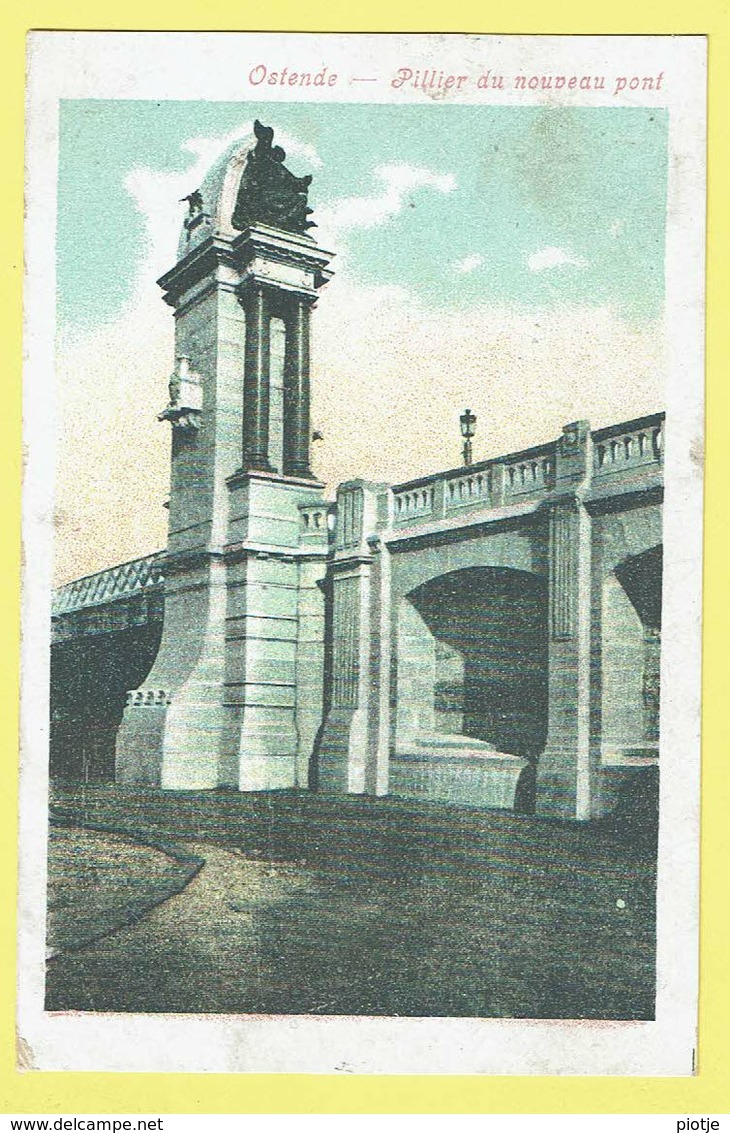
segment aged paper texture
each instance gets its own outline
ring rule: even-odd
[[[48,32],[29,37],[24,535],[19,1033],[37,1068],[61,1070],[686,1075],[696,1069],[706,41],[699,37],[398,36]]]

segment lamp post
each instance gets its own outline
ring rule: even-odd
[[[472,461],[472,442],[471,438],[475,435],[476,417],[468,407],[460,416],[461,435],[464,439],[463,450],[463,462],[465,466],[471,465]]]

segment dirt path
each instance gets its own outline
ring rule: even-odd
[[[47,1007],[53,1011],[59,999],[75,999],[82,1010],[120,1010],[199,1011],[202,998],[212,1004],[229,1002],[232,997],[248,1000],[265,974],[255,923],[256,912],[264,908],[269,910],[307,887],[305,871],[285,865],[251,862],[235,852],[205,843],[184,841],[177,844],[186,856],[203,858],[204,865],[183,890],[164,900],[131,924],[126,924],[75,953],[56,956],[48,966]],[[212,1006],[212,1010],[228,1008]]]
[[[139,919],[151,909],[185,887],[202,864],[202,860],[127,835],[83,827],[53,825],[50,830],[48,865],[48,911],[47,956],[51,958],[61,952],[75,951],[95,940]]]

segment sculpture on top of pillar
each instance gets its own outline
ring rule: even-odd
[[[296,177],[283,164],[286,154],[282,146],[272,146],[274,131],[255,120],[253,128],[258,143],[248,154],[232,218],[233,227],[241,231],[258,223],[292,232],[305,233],[316,224],[308,218],[313,210],[309,208],[307,198],[311,175]]]

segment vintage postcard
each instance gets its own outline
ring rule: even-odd
[[[696,1068],[706,49],[703,37],[584,37],[38,32],[28,38],[25,439],[19,1046],[27,1065],[54,1070],[690,1075]]]

